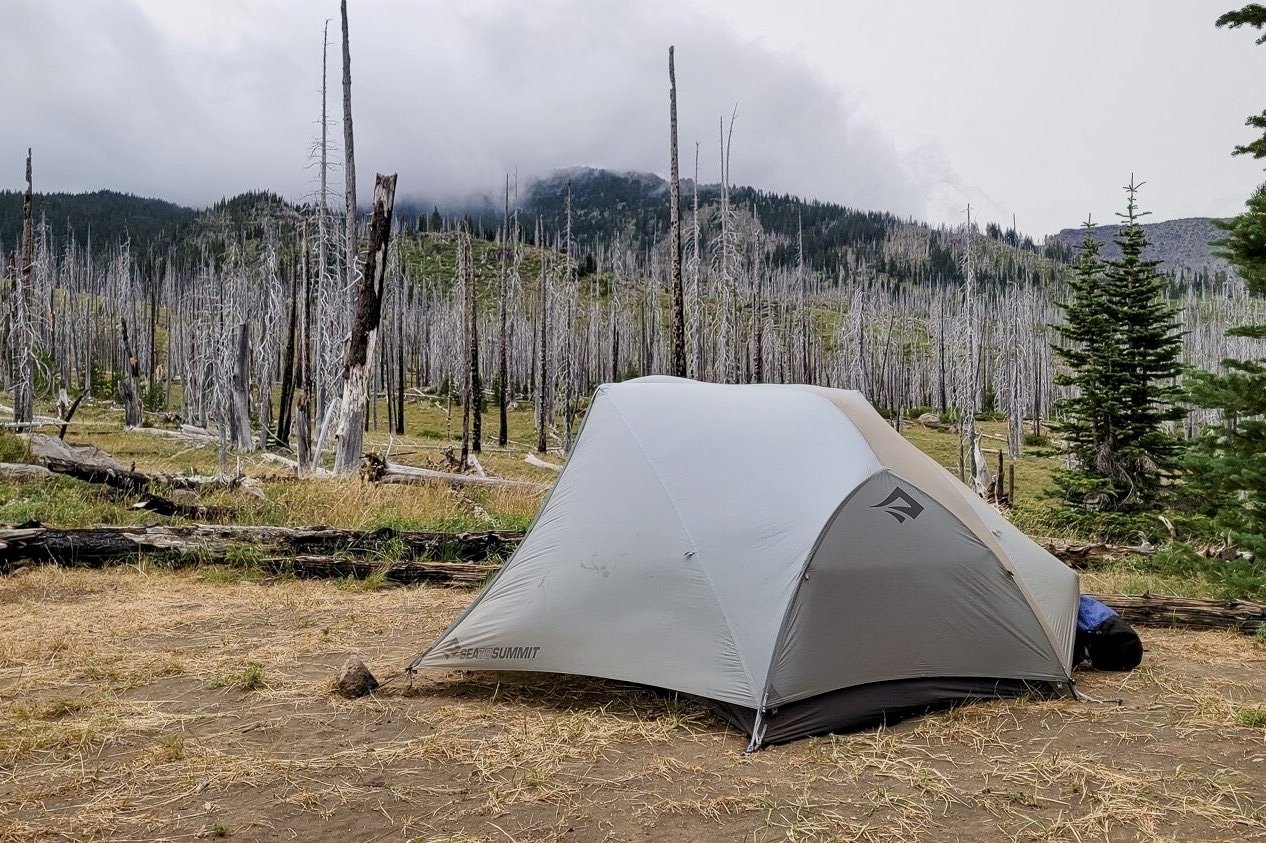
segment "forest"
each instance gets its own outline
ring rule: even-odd
[[[1081,241],[1035,238],[965,207],[961,223],[941,225],[748,186],[730,172],[731,146],[745,141],[732,119],[680,169],[674,49],[668,48],[668,176],[578,167],[530,178],[495,172],[497,199],[448,207],[409,198],[426,192],[387,173],[357,182],[347,0],[342,0],[341,59],[325,22],[313,194],[295,202],[263,186],[198,209],[107,190],[81,194],[39,191],[41,150],[33,146],[0,196],[0,587],[0,766],[0,839],[272,836],[477,840],[646,839],[935,840],[970,825],[1019,840],[1250,838],[1264,833],[1266,547],[1266,186],[1207,246],[1234,271],[1169,271],[1150,251],[1147,186],[1128,175],[1117,221],[1088,220]],[[896,430],[1079,576],[1081,586],[1145,631],[1146,663],[1136,674],[1093,673],[1078,681],[1089,700],[1001,699],[746,756],[726,752],[736,735],[695,698],[603,679],[485,671],[418,680],[396,667],[446,628],[516,552],[568,462],[597,388],[653,374],[726,384],[805,384],[858,391]],[[384,682],[368,699],[344,700],[331,677],[347,653],[364,653]],[[813,446],[792,429],[743,461],[757,466]],[[1217,20],[1220,28],[1266,29],[1266,12],[1254,4]],[[1260,139],[1235,153],[1266,158]],[[721,180],[703,184],[700,158]]]

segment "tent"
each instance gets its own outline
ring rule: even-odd
[[[721,385],[654,376],[599,387],[564,469],[520,547],[467,610],[408,667],[556,672],[621,680],[703,697],[752,738],[749,748],[848,728],[963,701],[1019,695],[1068,696],[1078,596],[1077,576],[890,427],[858,392],[797,385]]]

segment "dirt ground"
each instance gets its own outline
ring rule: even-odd
[[[806,740],[744,756],[745,741],[698,706],[609,682],[542,675],[435,675],[409,689],[395,680],[374,697],[349,702],[330,695],[331,678],[347,653],[361,653],[380,678],[392,676],[472,598],[474,592],[420,589],[363,590],[347,583],[243,580],[220,569],[175,574],[131,568],[94,572],[39,568],[0,580],[0,840],[185,840],[189,839],[391,841],[690,840],[745,841],[1266,840],[1266,644],[1236,635],[1145,630],[1146,666],[1130,675],[1084,674],[1078,684],[1104,703],[1022,701],[976,705],[859,733]]]

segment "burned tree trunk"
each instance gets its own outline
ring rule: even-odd
[[[505,206],[502,229],[499,277],[499,327],[497,383],[497,398],[499,415],[498,446],[504,449],[508,443],[508,315],[508,242],[510,237],[509,220],[509,177],[507,173],[505,189]]]
[[[254,450],[255,441],[251,427],[249,394],[250,384],[250,331],[249,322],[244,321],[239,327],[229,401],[229,436],[235,448],[245,451]]]
[[[672,374],[679,377],[686,377],[684,283],[683,279],[680,192],[676,85],[675,78],[674,48],[669,46],[670,111],[670,221],[671,227],[669,247],[673,311],[672,362]]]
[[[547,431],[550,412],[550,376],[548,368],[549,358],[549,282],[544,259],[541,260],[538,284],[539,299],[538,312],[539,328],[537,378],[537,452],[543,454],[547,452]],[[541,243],[541,229],[538,221],[536,242]]]
[[[341,0],[342,53],[343,67],[342,83],[343,87],[346,223],[345,282],[349,290],[354,283],[355,266],[357,255],[356,218],[356,183],[353,129],[351,106],[351,87],[350,54],[347,8],[347,0]]]
[[[124,410],[126,427],[140,427],[143,420],[142,406],[138,383],[138,363],[131,346],[126,317],[120,321],[121,337],[122,373],[118,386],[120,397]]]
[[[397,176],[377,174],[376,178],[369,246],[365,260],[364,271],[357,288],[356,302],[344,370],[341,410],[336,437],[335,474],[351,474],[359,467],[362,448],[366,398],[380,322],[387,253],[389,243]]]
[[[299,300],[298,294],[299,282],[292,271],[286,345],[283,356],[281,389],[276,432],[276,440],[283,444],[289,443],[292,409],[294,394],[296,345],[297,336]],[[302,263],[304,275],[306,273],[307,257],[306,242],[298,258]]]
[[[22,232],[20,265],[16,277],[18,287],[14,295],[12,329],[15,338],[16,374],[14,385],[14,421],[19,424],[32,422],[34,417],[33,402],[33,345],[36,327],[32,324],[32,271],[34,260],[33,231],[33,197],[31,151],[28,147],[25,172],[26,186],[22,203]]]
[[[466,286],[466,308],[468,324],[468,400],[471,416],[471,448],[474,453],[481,453],[483,401],[483,390],[480,372],[478,318],[476,288],[473,269],[473,256],[470,250],[469,236],[465,236],[463,241],[466,252],[467,281]]]
[[[307,390],[301,388],[298,393],[296,412],[296,453],[298,469],[298,473],[302,476],[305,471],[311,467],[312,459],[312,444],[311,440],[312,430],[309,395]]]

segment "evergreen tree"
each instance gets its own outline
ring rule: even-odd
[[[1132,180],[1127,190],[1127,210],[1119,215],[1124,222],[1115,240],[1122,252],[1121,258],[1105,263],[1105,287],[1109,317],[1115,323],[1121,367],[1119,374],[1120,391],[1113,396],[1121,411],[1122,428],[1119,434],[1120,473],[1125,482],[1119,502],[1125,510],[1152,510],[1159,504],[1163,479],[1177,473],[1180,445],[1165,424],[1185,418],[1186,410],[1177,404],[1182,394],[1176,380],[1181,372],[1182,334],[1177,320],[1178,310],[1166,297],[1168,280],[1159,270],[1159,261],[1143,259],[1148,240],[1139,219],[1149,213],[1137,211],[1137,186]]]
[[[1219,411],[1223,421],[1198,437],[1186,456],[1187,489],[1219,530],[1225,530],[1236,544],[1253,555],[1255,564],[1266,552],[1266,359],[1223,360],[1221,373],[1197,373],[1188,381],[1192,403]],[[1242,214],[1220,225],[1227,234],[1217,244],[1220,254],[1235,266],[1251,295],[1266,296],[1266,184],[1255,191]],[[1260,31],[1266,24],[1266,7],[1252,4],[1219,17],[1216,26],[1234,28],[1247,25]],[[1233,154],[1249,154],[1256,158],[1266,157],[1266,134],[1247,146],[1236,147]],[[1230,335],[1266,339],[1266,325],[1254,325],[1230,330]],[[1249,125],[1266,131],[1266,112],[1248,119]],[[1265,34],[1257,39],[1258,45],[1266,42]]]
[[[1059,478],[1068,502],[1074,506],[1102,511],[1141,512],[1158,509],[1165,480],[1177,472],[1178,443],[1165,424],[1183,417],[1186,411],[1177,406],[1181,342],[1175,309],[1165,298],[1166,279],[1159,271],[1159,262],[1142,257],[1148,244],[1137,205],[1137,183],[1126,186],[1127,206],[1115,242],[1123,254],[1118,259],[1103,261],[1088,226],[1081,257],[1072,275],[1070,301],[1064,305],[1067,323],[1058,329],[1066,343],[1055,350],[1070,370],[1061,376],[1061,383],[1076,387],[1079,395],[1063,403],[1066,435],[1076,467]]]
[[[1248,26],[1260,31],[1266,26],[1266,6],[1254,2],[1243,7],[1223,14],[1217,20],[1214,26],[1236,29],[1242,26]],[[1257,159],[1266,157],[1266,111],[1247,117],[1246,125],[1262,131],[1262,136],[1248,144],[1236,146],[1233,155],[1247,154]],[[1260,45],[1266,42],[1266,34],[1257,37],[1256,44]]]
[[[1059,303],[1065,313],[1065,323],[1055,327],[1064,342],[1054,350],[1068,369],[1055,376],[1058,385],[1074,387],[1076,394],[1060,403],[1065,439],[1077,469],[1062,473],[1057,480],[1067,500],[1076,505],[1084,505],[1088,499],[1096,500],[1111,492],[1099,459],[1103,441],[1112,441],[1105,410],[1105,403],[1112,390],[1110,380],[1113,370],[1106,357],[1112,345],[1103,341],[1111,333],[1103,285],[1103,264],[1100,256],[1101,244],[1093,235],[1093,222],[1088,218],[1078,260],[1073,269],[1068,285],[1070,295],[1068,301]]]
[[[1266,358],[1245,360],[1223,359],[1221,373],[1204,372],[1193,375],[1189,384],[1190,401],[1199,406],[1219,411],[1223,422],[1204,431],[1195,441],[1186,458],[1188,491],[1219,530],[1226,531],[1237,546],[1250,552],[1256,560],[1266,555],[1266,418]],[[1261,186],[1249,200],[1245,211],[1221,227],[1228,233],[1218,244],[1220,254],[1230,260],[1243,278],[1250,295],[1266,296],[1266,185]],[[1251,325],[1230,330],[1227,335],[1266,339],[1266,325]]]

